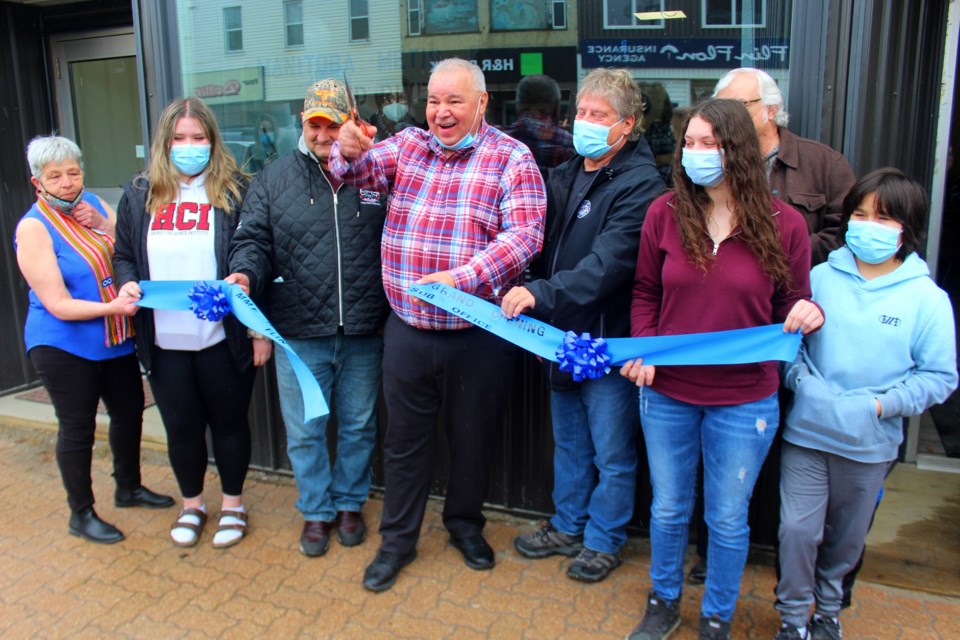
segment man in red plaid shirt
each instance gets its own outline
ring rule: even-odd
[[[390,193],[381,251],[384,288],[392,309],[384,333],[384,391],[389,419],[384,442],[385,497],[380,529],[382,546],[365,572],[363,586],[372,591],[385,591],[393,585],[401,569],[413,560],[432,479],[438,417],[445,428],[450,452],[450,469],[443,518],[452,545],[460,550],[468,567],[478,570],[493,568],[495,554],[481,534],[485,521],[481,511],[488,489],[497,426],[508,401],[515,347],[455,316],[405,294],[412,283],[440,282],[498,304],[502,294],[519,281],[525,268],[541,248],[546,200],[542,177],[528,147],[488,125],[483,117],[488,100],[482,70],[462,59],[446,59],[435,65],[428,86],[427,118],[430,131],[408,128],[374,146],[374,127],[349,121],[343,125],[330,157],[331,171],[362,190]]]

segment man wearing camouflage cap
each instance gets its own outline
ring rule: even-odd
[[[314,83],[307,92],[302,113],[303,133],[296,149],[266,167],[254,178],[245,197],[230,256],[231,277],[261,303],[266,315],[315,375],[336,417],[336,461],[331,467],[326,440],[328,416],[305,422],[301,393],[288,357],[278,349],[276,363],[281,409],[287,433],[287,449],[298,487],[297,507],[305,521],[299,543],[300,552],[309,557],[322,556],[328,549],[330,532],[335,527],[340,545],[353,546],[362,543],[366,530],[361,512],[370,487],[370,462],[376,438],[376,406],[381,377],[382,341],[380,331],[389,310],[381,283],[380,240],[385,218],[386,194],[345,185],[328,171],[329,152],[350,109],[344,84],[328,78]]]

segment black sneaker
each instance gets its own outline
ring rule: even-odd
[[[573,579],[590,583],[595,583],[603,580],[609,575],[611,571],[620,566],[622,562],[618,554],[610,554],[591,550],[584,547],[567,570],[567,576]]]
[[[537,530],[532,533],[518,536],[514,541],[514,546],[520,554],[528,558],[535,559],[545,558],[552,555],[563,555],[569,557],[575,557],[583,548],[583,535],[574,536],[563,533],[554,528],[550,522],[543,522]]]
[[[730,640],[730,623],[722,620],[714,616],[708,617],[701,615],[699,625],[699,631],[698,640]]]
[[[688,584],[695,585],[705,584],[707,572],[707,564],[705,558],[698,558],[698,560],[691,569],[687,577]]]
[[[812,640],[841,640],[842,636],[841,626],[837,619],[822,617],[812,619],[808,626],[809,632],[808,637]]]
[[[626,640],[666,640],[680,625],[679,600],[668,601],[660,598],[651,590],[648,594],[647,608],[642,622],[632,631]]]
[[[786,623],[782,623],[779,631],[773,640],[803,640],[807,637],[802,631],[805,627],[795,627]]]

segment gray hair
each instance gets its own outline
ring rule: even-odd
[[[628,69],[606,68],[597,68],[590,72],[584,79],[577,94],[577,101],[578,105],[583,96],[590,95],[606,100],[614,109],[621,120],[634,115],[636,119],[628,137],[632,142],[638,140],[643,132],[642,94]]]
[[[471,77],[475,89],[481,92],[486,92],[485,76],[479,66],[469,61],[459,58],[447,58],[437,63],[431,72],[430,78],[439,73],[456,70],[463,70],[468,72]]]
[[[75,160],[83,170],[82,153],[76,143],[69,139],[61,136],[51,135],[49,136],[37,136],[30,141],[27,148],[27,158],[31,173],[33,177],[39,179],[43,172],[44,167],[51,162],[58,163],[70,160]]]
[[[777,112],[774,118],[774,123],[781,127],[786,127],[789,120],[789,115],[785,108],[784,98],[780,89],[775,80],[767,73],[759,69],[745,67],[732,70],[725,74],[718,82],[711,97],[717,97],[717,93],[728,86],[736,75],[744,73],[752,75],[757,79],[760,98],[764,106],[777,106]]]

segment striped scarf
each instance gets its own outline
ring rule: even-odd
[[[69,246],[73,248],[91,269],[99,285],[98,290],[101,302],[108,303],[117,298],[117,291],[114,282],[112,266],[112,259],[114,251],[114,240],[110,235],[98,233],[76,222],[72,216],[56,212],[43,197],[38,196],[37,207],[40,212]],[[133,335],[133,328],[129,317],[117,315],[104,316],[106,346],[113,346],[121,344]]]

